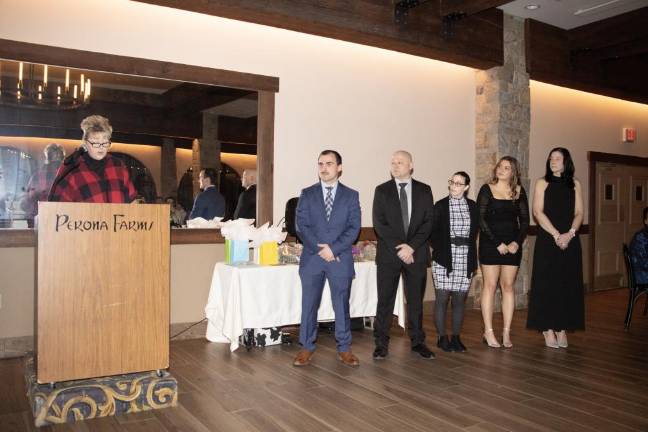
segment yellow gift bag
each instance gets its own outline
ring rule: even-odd
[[[278,243],[275,241],[266,241],[261,244],[260,251],[260,265],[277,265],[279,262]]]

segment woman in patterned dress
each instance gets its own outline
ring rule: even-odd
[[[437,346],[447,352],[451,351],[464,352],[466,348],[459,337],[463,321],[465,300],[470,287],[472,275],[477,268],[477,257],[476,238],[479,225],[479,213],[476,203],[466,197],[471,182],[468,173],[461,171],[454,174],[448,182],[449,196],[437,202],[434,208],[434,230],[431,237],[433,250],[433,276],[436,296],[435,309],[435,324],[438,335]],[[452,298],[452,337],[448,338],[445,327],[447,304]]]

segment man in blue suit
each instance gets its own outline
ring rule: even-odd
[[[216,188],[216,171],[212,168],[204,168],[199,174],[199,183],[202,190],[196,197],[193,207],[188,219],[193,219],[199,217],[210,220],[216,217],[223,217],[225,212],[225,202],[224,197],[220,194]]]
[[[325,281],[328,280],[335,314],[335,335],[337,344],[338,358],[346,365],[354,367],[359,365],[358,358],[350,351],[351,339],[349,303],[351,283],[355,274],[351,249],[359,234],[361,217],[358,192],[343,185],[338,180],[342,170],[342,159],[339,153],[333,150],[324,150],[318,158],[319,182],[303,190],[296,209],[296,226],[297,232],[304,246],[300,261],[299,271],[302,287],[302,310],[299,340],[303,347],[293,362],[294,367],[308,365],[316,347],[315,343],[317,336],[317,316]]]

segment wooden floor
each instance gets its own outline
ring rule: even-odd
[[[480,342],[481,322],[479,311],[470,311],[467,315],[463,338],[469,350],[466,354],[437,352],[437,360],[423,360],[410,352],[408,341],[395,329],[388,360],[376,362],[371,359],[373,345],[370,331],[354,332],[353,348],[362,363],[358,369],[347,368],[336,361],[334,338],[330,335],[321,336],[311,367],[295,368],[290,365],[299,346],[278,346],[247,352],[243,350],[230,354],[226,345],[208,343],[204,340],[184,340],[171,343],[171,370],[179,382],[179,406],[175,408],[41,429],[60,431],[309,431],[567,431],[648,431],[648,318],[641,315],[644,303],[642,298],[630,333],[624,332],[622,323],[627,298],[625,289],[591,295],[587,299],[587,331],[570,335],[570,348],[557,350],[543,347],[541,335],[524,329],[525,311],[516,313],[512,336],[515,347],[509,350],[488,348]],[[0,360],[0,432],[33,430],[23,384],[21,360]],[[429,342],[435,338],[431,318],[425,319]]]

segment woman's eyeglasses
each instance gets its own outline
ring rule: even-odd
[[[103,143],[94,142],[87,140],[85,141],[92,146],[92,147],[97,149],[100,148],[106,148],[110,147],[111,143],[111,141],[101,142]]]
[[[465,186],[465,183],[461,183],[452,181],[453,180],[448,180],[448,185],[451,186]]]

